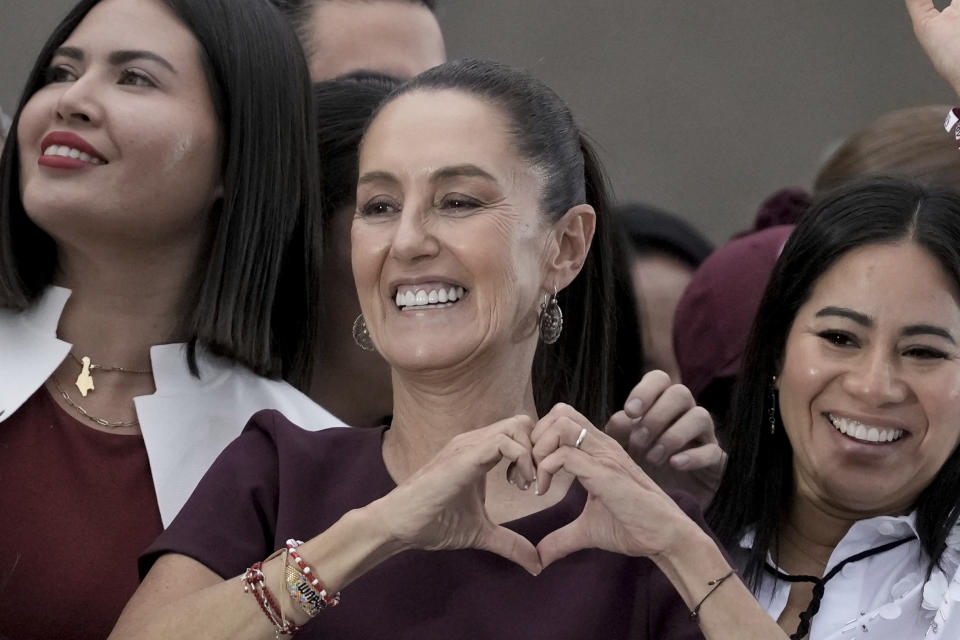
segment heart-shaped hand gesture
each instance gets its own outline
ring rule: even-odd
[[[552,562],[580,549],[596,548],[634,556],[657,556],[676,542],[679,529],[695,525],[667,494],[640,469],[619,443],[599,430],[573,408],[560,403],[535,424],[528,416],[516,416],[453,438],[432,460],[375,504],[381,521],[400,547],[428,550],[486,549],[516,563],[535,575]],[[589,493],[583,512],[574,522],[547,535],[536,548],[524,537],[491,521],[485,507],[486,474],[503,458],[510,460],[511,479],[521,490],[536,482],[540,494],[546,493],[555,474],[562,469],[574,474]]]
[[[500,555],[518,564],[534,575],[540,572],[541,566],[538,554],[531,542],[521,535],[492,522],[484,506],[486,474],[504,457],[511,461],[511,480],[522,490],[534,483],[535,474],[530,436],[534,421],[526,416],[515,416],[485,427],[456,436],[429,462],[378,502],[379,516],[391,535],[402,547],[429,550],[454,549],[483,549]]]
[[[538,422],[531,435],[539,491],[546,492],[554,474],[563,469],[575,475],[587,491],[588,496],[583,512],[576,520],[546,536],[536,547],[543,567],[577,550],[596,548],[627,555],[655,557],[677,542],[679,530],[695,525],[669,496],[662,491],[634,462],[620,444],[596,428],[583,416],[571,407],[562,404],[556,406]]]

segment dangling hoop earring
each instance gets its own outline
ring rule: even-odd
[[[375,348],[369,333],[364,317],[361,313],[354,321],[352,329],[352,336],[354,341],[359,347],[365,351],[374,351]]]
[[[538,316],[539,322],[538,326],[540,339],[546,344],[554,344],[559,338],[562,332],[563,326],[563,315],[557,300],[557,291],[555,286],[553,295],[548,294],[544,294],[544,300],[541,306]]]
[[[770,433],[771,435],[775,434],[776,428],[776,410],[777,400],[776,383],[777,377],[775,374],[771,379],[769,390],[770,394],[770,405],[768,411],[768,420],[770,428]]]

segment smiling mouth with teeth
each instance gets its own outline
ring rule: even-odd
[[[402,311],[411,310],[434,309],[449,307],[462,300],[466,293],[464,288],[460,286],[437,286],[431,285],[426,287],[418,286],[402,286],[398,288],[395,298],[396,305]]]
[[[882,444],[894,442],[900,440],[904,434],[903,429],[886,429],[863,424],[857,421],[828,414],[824,414],[836,430],[845,435],[859,441],[872,444]]]
[[[58,156],[68,158],[77,159],[81,161],[96,165],[107,164],[99,158],[90,155],[75,148],[63,145],[51,145],[43,151],[43,156]]]

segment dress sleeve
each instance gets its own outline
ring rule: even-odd
[[[272,552],[273,532],[276,528],[278,497],[278,449],[276,439],[277,430],[290,425],[277,411],[260,411],[251,418],[240,435],[224,450],[204,476],[185,505],[171,524],[139,558],[138,568],[142,580],[159,556],[169,553],[183,554],[198,561],[225,579],[243,573],[251,564],[264,558]]]

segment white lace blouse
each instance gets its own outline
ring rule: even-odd
[[[947,548],[940,563],[942,568],[935,567],[928,581],[926,575],[929,559],[916,537],[915,514],[904,516],[880,516],[855,523],[834,550],[825,569],[825,573],[847,558],[863,551],[912,535],[915,539],[889,550],[846,565],[826,585],[820,608],[811,623],[809,640],[848,640],[853,638],[876,640],[960,640],[960,526],[947,539]],[[786,607],[791,585],[765,572],[758,596],[760,603],[773,618],[777,619]],[[754,536],[751,530],[742,537],[739,548],[731,551],[738,568],[743,569],[747,559],[746,549],[752,547]]]

